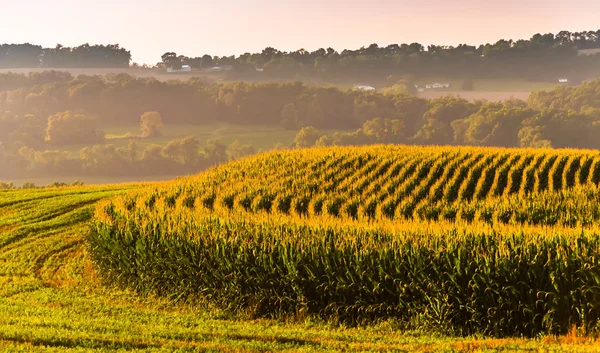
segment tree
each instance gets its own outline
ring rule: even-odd
[[[453,137],[449,130],[450,130],[450,126],[446,124],[441,123],[435,119],[429,117],[426,122],[414,136],[414,142],[419,144],[430,145],[448,145],[452,143]]]
[[[288,103],[290,104],[285,105],[281,112],[281,118],[280,123],[283,128],[290,130],[298,128],[298,111],[293,103]]]
[[[138,146],[136,142],[134,141],[130,141],[127,146],[126,151],[126,156],[130,163],[132,164],[137,160],[138,156]]]
[[[252,145],[248,144],[242,144],[237,140],[231,143],[227,149],[230,159],[234,160],[242,158],[246,156],[252,155],[256,153],[256,149]]]
[[[375,118],[364,123],[362,130],[365,136],[370,139],[374,143],[403,143],[405,139],[405,127],[403,122],[397,119],[389,119]]]
[[[462,83],[461,88],[463,91],[472,91],[475,89],[475,85],[473,80],[469,79],[465,79]]]
[[[415,84],[409,81],[405,80],[398,80],[395,84],[390,87],[387,87],[380,90],[382,94],[387,95],[393,95],[408,94],[415,95],[419,92]]]
[[[13,189],[15,188],[14,184],[11,182],[6,182],[0,181],[0,190]]]
[[[332,142],[330,138],[326,135],[324,135],[320,137],[315,144],[315,146],[320,147],[326,147],[331,146]]]
[[[539,127],[525,126],[519,131],[518,136],[520,143],[520,147],[543,148],[552,148],[552,142],[549,140],[543,138],[541,128]]]
[[[207,159],[210,165],[216,165],[222,163],[227,162],[228,158],[227,153],[227,147],[221,143],[219,139],[212,139],[206,142],[208,143],[204,147],[204,152]]]
[[[161,135],[159,128],[163,127],[162,118],[159,112],[146,112],[141,116],[140,120],[141,138],[147,138],[156,137]]]
[[[83,114],[75,113],[71,111],[66,111],[49,116],[48,123],[46,130],[46,142],[54,144],[66,144],[93,143],[102,141],[104,138],[104,132],[96,127],[96,120]]]
[[[315,128],[311,126],[309,126],[301,129],[297,134],[294,140],[295,146],[299,148],[303,148],[310,147],[314,146],[321,136]]]
[[[182,58],[178,56],[175,52],[167,52],[161,56],[162,61],[165,65],[166,67],[171,68],[176,70],[180,70],[182,67]]]
[[[210,68],[214,66],[213,64],[213,60],[212,56],[208,55],[204,55],[201,59],[201,68],[206,69],[206,68]]]

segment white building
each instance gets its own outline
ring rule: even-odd
[[[167,67],[167,72],[170,73],[187,72],[191,72],[191,66],[189,65],[182,65],[181,69],[177,70],[178,69],[168,68]]]
[[[374,87],[366,85],[355,85],[354,88],[357,89],[365,91],[375,91],[376,89]]]
[[[435,83],[431,84],[426,84],[425,88],[428,89],[435,89],[446,88],[450,88],[451,86],[451,84],[449,83]]]

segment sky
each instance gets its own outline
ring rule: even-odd
[[[374,43],[383,45],[418,42],[426,46],[430,44],[453,45],[464,43],[476,45],[504,39],[530,38],[535,33],[556,33],[561,30],[579,31],[600,29],[600,0],[458,0],[417,0],[413,1],[395,0],[224,0],[54,0],[0,0],[3,15],[0,24],[0,43],[29,43],[52,47],[59,43],[65,46],[74,46],[82,44],[119,44],[131,51],[134,62],[155,64],[163,53],[170,51],[192,57],[208,54],[221,56],[257,52],[269,46],[285,51],[293,51],[302,48],[309,50],[331,47],[337,50],[354,49]]]

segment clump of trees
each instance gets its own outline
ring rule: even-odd
[[[84,186],[84,181],[78,180],[71,183],[64,182],[60,181],[55,181],[46,185],[45,188],[56,188],[72,186]],[[0,190],[10,190],[19,189],[19,187],[15,186],[13,182],[6,182],[0,181]],[[37,187],[34,182],[24,182],[20,188],[23,189],[29,189],[44,188],[44,186]]]
[[[0,168],[0,177],[7,179],[45,176],[66,177],[74,175],[91,176],[137,176],[160,175],[179,175],[196,173],[212,166],[243,157],[257,152],[253,146],[236,141],[228,146],[216,139],[211,140],[204,144],[200,143],[196,137],[190,136],[184,138],[172,140],[164,146],[151,144],[142,149],[133,139],[127,146],[119,147],[111,144],[90,146],[80,149],[77,156],[65,151],[49,150],[38,150],[27,147],[22,147],[13,153],[6,153],[3,160],[5,168]],[[0,189],[12,187],[10,183],[0,184]],[[56,183],[51,186],[65,186],[60,183]]]
[[[140,79],[125,74],[69,78],[56,72],[45,76],[0,74],[0,85],[4,82],[10,89],[0,90],[0,173],[14,173],[10,177],[33,175],[121,175],[181,174],[199,171],[206,167],[255,152],[254,147],[237,143],[227,146],[216,139],[203,144],[193,138],[174,141],[166,146],[151,145],[142,150],[133,139],[127,147],[117,147],[106,143],[98,126],[119,123],[140,124],[140,137],[158,136],[162,124],[201,124],[221,122],[239,125],[280,126],[299,132],[291,146],[297,147],[386,143],[445,145],[600,148],[600,141],[596,137],[600,132],[600,80],[586,82],[578,86],[561,86],[551,91],[533,93],[527,101],[511,100],[502,102],[470,101],[452,96],[429,100],[396,90],[372,92],[306,85],[302,83],[254,83],[240,82],[209,84],[201,80],[159,82],[154,79]],[[76,159],[71,152],[58,149],[72,144],[85,144]]]
[[[10,182],[6,182],[0,181],[0,190],[6,190],[15,189],[14,183]]]
[[[528,101],[512,100],[501,102],[478,101],[470,102],[463,99],[450,96],[427,101],[425,110],[412,110],[417,112],[416,116],[405,115],[405,118],[376,118],[368,120],[359,128],[352,132],[338,132],[328,135],[322,135],[313,127],[302,129],[296,136],[296,147],[332,145],[363,145],[385,143],[435,145],[458,145],[547,148],[577,148],[600,149],[600,141],[597,137],[600,133],[600,79],[575,87],[560,87],[548,92],[539,92],[532,94]]]
[[[295,146],[301,148],[306,147],[314,146],[321,137],[321,136],[315,128],[311,126],[309,126],[301,129],[296,136],[294,140]]]
[[[144,138],[149,138],[154,137],[161,136],[159,129],[163,126],[161,114],[157,112],[146,112],[140,117],[140,121],[141,137]]]
[[[23,44],[4,44],[0,45],[0,68],[35,68],[39,67],[52,68],[128,68],[131,60],[131,53],[117,44],[101,45],[94,45],[84,44],[74,47],[68,47],[58,44],[53,48],[43,48],[41,45]]]
[[[89,143],[97,143],[103,141],[104,137],[104,132],[97,127],[96,120],[84,114],[77,113],[70,111],[55,113],[49,117],[46,132],[46,141],[51,144],[56,145],[78,144]]]

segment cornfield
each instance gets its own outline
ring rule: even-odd
[[[498,336],[564,333],[574,326],[595,332],[600,316],[600,258],[599,247],[600,153],[589,151],[383,146],[311,149],[269,153],[234,162],[196,176],[116,198],[97,207],[89,242],[92,256],[104,277],[143,293],[152,293],[178,300],[193,297],[203,298],[229,310],[250,312],[256,316],[315,315],[344,322],[357,323],[391,318],[406,323],[422,322],[461,334],[483,333]]]

